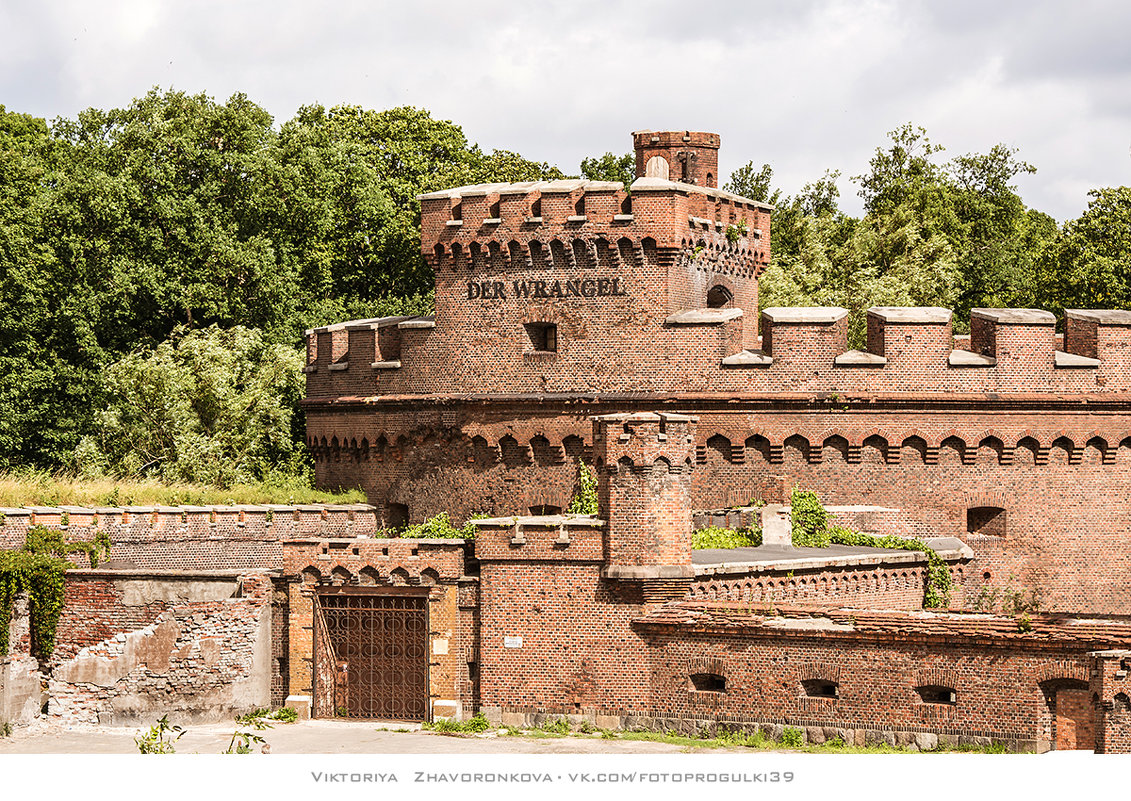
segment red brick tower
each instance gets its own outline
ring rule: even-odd
[[[693,573],[691,562],[691,473],[694,462],[695,417],[678,414],[645,412],[594,417],[594,458],[599,470],[599,516],[607,521],[605,577],[643,586],[646,600],[682,596]]]
[[[714,133],[691,131],[639,131],[633,133],[636,161],[636,178],[653,177],[710,188],[718,188],[718,152],[720,145],[720,136]]]

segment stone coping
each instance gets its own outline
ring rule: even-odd
[[[773,365],[773,357],[765,354],[759,350],[744,350],[740,352],[723,358],[721,363],[725,367],[761,367]]]
[[[1097,368],[1101,366],[1101,361],[1098,359],[1056,350],[1054,353],[1054,366],[1057,368]]]
[[[348,323],[344,324],[347,330],[378,330],[382,328],[393,326],[405,321],[415,319],[415,316],[407,315],[405,316],[392,316]]]
[[[1000,325],[1055,325],[1056,319],[1052,312],[1036,309],[1012,308],[971,308],[970,316],[993,321]]]
[[[636,179],[630,187],[632,192],[649,191],[675,191],[702,194],[712,198],[723,199],[744,204],[764,210],[771,211],[774,207],[770,204],[734,194],[721,189],[700,186],[653,177],[642,177]]]
[[[566,194],[576,191],[620,191],[626,189],[622,182],[594,181],[583,179],[561,179],[548,181],[535,181],[512,183],[490,183],[464,186],[418,195],[417,200],[423,200],[485,196],[492,194],[528,194],[536,191],[545,194]],[[630,188],[632,192],[651,191],[675,191],[699,194],[718,199],[724,199],[769,211],[774,208],[771,204],[737,195],[721,189],[700,186],[658,178],[643,177],[635,179]]]
[[[692,565],[608,565],[601,571],[604,578],[616,580],[643,581],[657,579],[680,579],[693,578],[697,573]]]
[[[998,363],[996,358],[965,350],[952,350],[948,357],[948,364],[953,367],[994,367]]]
[[[1101,310],[1065,309],[1066,318],[1085,320],[1103,325],[1131,326],[1131,311],[1125,310]]]
[[[893,564],[914,564],[926,562],[927,557],[923,552],[916,551],[854,546],[832,545],[826,548],[763,545],[755,547],[731,549],[705,549],[692,552],[693,565],[697,576],[766,572],[789,570]],[[930,538],[924,541],[943,559],[949,561],[974,558],[974,551],[955,537]]]
[[[6,517],[16,517],[67,513],[69,515],[82,514],[119,515],[124,513],[135,514],[149,514],[212,513],[229,514],[241,512],[263,513],[270,512],[322,512],[375,511],[376,507],[370,504],[358,503],[356,504],[310,504],[292,505],[270,504],[244,504],[199,506],[193,505],[169,506],[87,507],[75,506],[43,507],[39,506],[23,507],[0,507],[0,513]]]
[[[882,307],[878,306],[867,309],[867,314],[893,324],[943,324],[949,322],[952,318],[951,310],[940,307]]]
[[[296,537],[289,537],[282,543],[284,548],[296,545],[306,545],[328,543],[357,543],[361,542],[381,544],[394,543],[403,543],[417,545],[442,546],[462,546],[471,540],[464,538],[419,538],[397,537],[373,537],[366,534],[340,537],[303,534]]]
[[[548,515],[528,516],[511,516],[491,518],[475,519],[468,522],[476,526],[492,526],[510,528],[517,526],[521,527],[544,528],[557,528],[563,526],[571,526],[582,527],[587,526],[599,528],[606,526],[606,521],[600,519],[595,516],[577,515]]]
[[[886,365],[888,361],[886,357],[871,353],[866,351],[854,350],[850,350],[834,358],[834,366],[859,367],[865,367],[882,366]]]
[[[831,324],[843,319],[848,315],[848,311],[840,307],[770,307],[762,310],[762,316],[775,324]]]
[[[683,326],[721,324],[742,317],[744,313],[741,308],[702,308],[681,310],[665,318],[665,325],[672,326]]]

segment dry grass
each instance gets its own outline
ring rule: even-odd
[[[43,471],[22,470],[0,474],[0,507],[51,506],[121,506],[261,504],[266,503],[362,503],[367,500],[361,489],[335,493],[313,490],[298,479],[288,482],[233,485],[227,488],[188,484],[166,484],[156,480],[83,479]]]

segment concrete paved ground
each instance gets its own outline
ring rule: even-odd
[[[657,742],[609,740],[599,738],[573,737],[536,739],[528,736],[446,736],[419,730],[419,724],[311,720],[290,724],[279,724],[258,733],[268,742],[272,754],[559,754],[567,753],[598,754],[642,753],[647,754],[677,753],[688,749],[681,746]],[[0,754],[138,754],[134,739],[143,729],[119,727],[40,727],[16,728],[11,736],[0,740]],[[186,733],[175,744],[177,754],[219,754],[228,748],[235,726],[230,723],[186,725]],[[399,732],[382,729],[407,728],[415,731]],[[713,749],[694,749],[705,753]]]

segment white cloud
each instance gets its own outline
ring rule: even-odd
[[[155,85],[225,98],[241,90],[283,122],[303,104],[348,102],[378,108],[410,103],[457,122],[485,148],[507,148],[575,171],[582,156],[630,149],[629,131],[649,127],[699,128],[723,135],[722,174],[748,161],[773,163],[779,183],[790,193],[830,168],[858,175],[886,132],[908,121],[924,126],[949,155],[985,150],[1000,141],[1016,147],[1040,172],[1020,181],[1026,201],[1064,220],[1085,208],[1087,188],[1129,182],[1131,131],[1131,50],[1123,42],[1131,14],[1121,3],[981,2],[958,0],[950,3],[820,0],[790,3],[707,0],[691,5],[673,0],[610,3],[594,0],[549,4],[501,2],[373,2],[124,0],[110,5],[79,0],[44,0],[35,4],[0,0],[0,101],[11,109],[47,117],[72,116],[84,107],[120,107]],[[858,209],[853,186],[842,180],[846,210]]]

